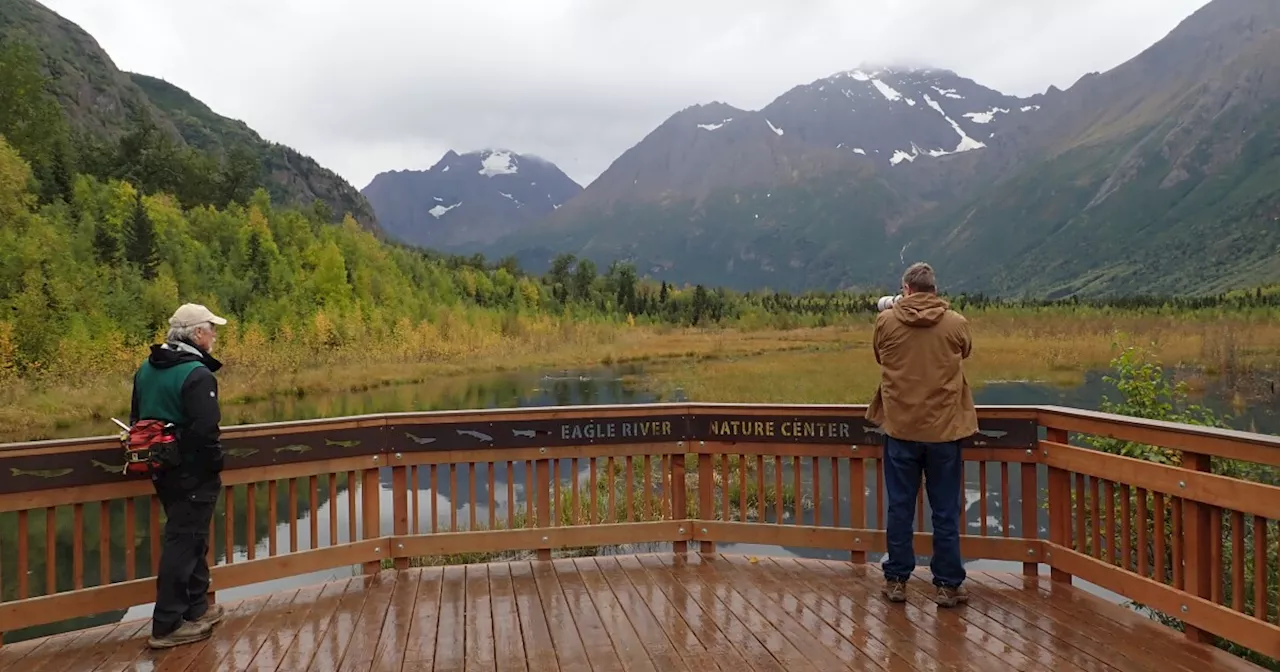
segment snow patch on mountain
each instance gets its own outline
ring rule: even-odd
[[[481,166],[479,174],[489,177],[505,174],[514,174],[519,172],[510,152],[502,151],[487,152],[482,159]]]
[[[782,136],[784,133],[783,129],[774,126],[771,121],[766,118],[766,122],[771,130],[778,136]]]
[[[461,205],[461,200],[459,202],[449,206],[437,205],[428,210],[428,213],[435,218],[438,219],[447,213]]]
[[[1011,110],[997,107],[984,112],[977,112],[967,113],[962,116],[970,119],[976,123],[983,124],[991,123],[994,118],[997,114],[1008,114]]]
[[[718,123],[702,124],[698,124],[697,127],[705,130],[712,131],[717,129],[732,121],[732,117],[725,119]]]

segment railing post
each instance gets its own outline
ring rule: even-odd
[[[394,465],[392,469],[393,511],[393,534],[397,536],[404,536],[408,534],[408,490],[407,467],[401,463],[403,458],[402,453],[396,452],[394,456]],[[398,570],[409,569],[409,557],[399,553],[399,548],[392,548],[390,554],[394,559],[394,567]]]
[[[546,459],[535,460],[535,482],[536,514],[537,526],[544,531],[551,526],[551,504],[550,500],[551,470],[551,461]],[[551,550],[549,546],[537,548],[536,556],[539,561],[551,561]],[[634,478],[633,474],[628,474],[628,478]],[[558,473],[554,476],[558,478]]]
[[[672,519],[685,521],[686,526],[693,523],[688,518],[687,496],[685,478],[685,455],[683,442],[678,442],[677,451],[670,460],[671,468],[670,478]],[[673,543],[673,553],[681,555],[687,554],[687,542],[681,538]]]
[[[1021,466],[1022,530],[1023,539],[1034,540],[1039,539],[1038,513],[1039,509],[1037,466],[1036,462],[1024,462]],[[1023,575],[1032,577],[1039,576],[1039,565],[1041,558],[1036,558],[1036,561],[1023,561]],[[1008,517],[1004,524],[1008,525]]]
[[[362,470],[362,481],[361,485],[362,505],[363,539],[368,540],[380,538],[380,508],[379,455],[374,455],[374,468]],[[381,570],[381,559],[377,559],[363,563],[363,574],[374,574]]]
[[[714,473],[711,455],[701,450],[698,455],[698,473],[699,503],[698,518],[702,520],[714,520]],[[701,540],[699,550],[701,554],[707,555],[714,554],[716,549],[714,541]],[[705,442],[699,441],[699,447],[705,447]]]
[[[1210,524],[1211,506],[1187,499],[1182,499],[1183,523],[1183,534],[1184,590],[1188,593],[1206,599],[1211,599],[1211,552],[1221,547],[1222,539],[1210,539]],[[1211,472],[1211,458],[1207,454],[1183,453],[1182,468],[1195,471]],[[1186,637],[1196,642],[1209,643],[1213,641],[1213,635],[1189,624],[1183,624]]]
[[[1063,469],[1050,467],[1049,472],[1049,492],[1050,542],[1065,548],[1070,547],[1071,527],[1071,497],[1070,474]],[[1048,427],[1046,440],[1054,443],[1067,444],[1070,436],[1066,430]],[[1050,557],[1049,562],[1051,570],[1051,579],[1056,582],[1072,583],[1072,575],[1057,568]]]

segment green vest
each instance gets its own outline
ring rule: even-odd
[[[138,419],[155,419],[181,426],[187,423],[189,419],[183,409],[182,394],[182,387],[187,377],[196,367],[205,365],[199,361],[183,362],[169,368],[157,368],[147,361],[139,369],[135,378],[135,383],[138,393]]]

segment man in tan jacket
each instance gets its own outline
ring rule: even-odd
[[[927,263],[915,263],[903,274],[903,297],[893,307],[878,314],[873,335],[873,350],[882,371],[881,381],[865,417],[883,430],[886,438],[884,453],[885,490],[888,498],[886,531],[888,552],[883,568],[886,583],[882,593],[892,602],[905,602],[905,584],[916,567],[913,540],[913,525],[922,472],[932,512],[933,534],[932,572],[937,605],[950,607],[968,600],[962,584],[966,578],[959,547],[963,477],[960,441],[977,432],[977,417],[971,391],[963,372],[963,360],[971,354],[971,341],[967,321],[936,294],[935,272]]]

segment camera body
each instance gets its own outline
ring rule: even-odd
[[[883,311],[891,309],[899,301],[904,297],[900,293],[899,295],[889,296],[883,296],[879,298],[876,305],[879,311]]]

